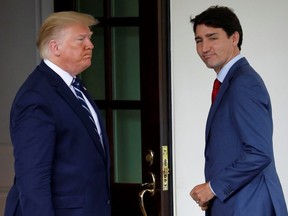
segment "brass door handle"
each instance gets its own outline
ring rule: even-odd
[[[151,176],[152,182],[148,183],[144,183],[140,186],[146,186],[147,188],[142,190],[142,191],[139,192],[139,203],[141,211],[143,215],[143,216],[147,216],[147,214],[144,203],[144,194],[147,192],[149,192],[151,197],[152,196],[155,194],[155,174],[154,174],[151,172],[149,172],[150,176]]]

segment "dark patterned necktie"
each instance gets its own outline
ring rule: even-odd
[[[93,122],[94,128],[94,129],[98,135],[99,139],[100,142],[103,148],[105,155],[105,150],[101,136],[98,131],[97,128],[95,121],[89,108],[84,98],[82,90],[83,88],[83,86],[82,86],[77,78],[74,78],[72,82],[72,87],[73,85],[76,95],[76,96],[81,105],[86,111],[86,112],[88,115],[89,119]]]
[[[221,84],[221,82],[217,79],[216,78],[213,85],[212,98],[212,105],[214,103],[216,96],[220,88]]]
[[[72,82],[72,87],[73,85],[76,95],[76,96],[81,105],[86,111],[90,120],[93,122],[95,129],[96,132],[98,133],[98,132],[95,121],[89,108],[86,102],[85,101],[82,91],[83,87],[82,86],[78,80],[79,79],[74,78]]]

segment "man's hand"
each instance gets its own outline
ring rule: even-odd
[[[209,201],[213,199],[215,196],[211,190],[209,183],[204,183],[199,185],[198,185],[193,188],[190,193],[190,195],[195,202],[200,206],[203,211],[207,210],[209,206]]]

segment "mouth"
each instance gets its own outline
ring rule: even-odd
[[[207,60],[208,60],[214,56],[213,54],[203,54],[202,57],[202,59]]]
[[[86,54],[85,53],[84,58],[92,58],[92,53],[88,53],[90,54]]]

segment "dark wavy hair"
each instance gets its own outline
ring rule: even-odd
[[[228,37],[229,37],[236,32],[240,33],[239,34],[239,41],[237,45],[240,51],[243,39],[243,33],[241,25],[239,20],[235,13],[234,14],[233,10],[227,7],[221,6],[211,6],[200,14],[190,19],[190,21],[193,25],[193,30],[195,34],[196,31],[196,27],[201,24],[203,24],[210,27],[217,28],[222,28],[226,33]]]

